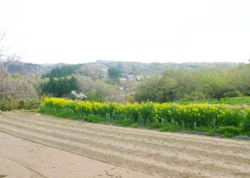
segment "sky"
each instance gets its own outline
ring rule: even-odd
[[[5,33],[5,38],[0,43],[9,49],[6,53],[15,53],[21,57],[21,61],[40,64],[47,63],[57,63],[61,62],[70,64],[94,62],[98,60],[128,61],[143,62],[147,63],[156,62],[172,62],[176,63],[191,62],[247,62],[250,58],[250,0],[131,0],[18,0],[0,0],[0,33]]]

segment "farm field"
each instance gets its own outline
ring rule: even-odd
[[[11,112],[0,112],[0,177],[12,178],[17,177],[49,178],[88,177],[147,177],[214,177],[223,177],[232,178],[236,177],[245,178],[250,177],[250,141],[236,140],[186,134],[161,132],[143,129],[128,128],[99,124],[94,124],[83,122],[57,118],[38,114],[34,112],[13,111]]]

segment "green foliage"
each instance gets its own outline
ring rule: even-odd
[[[167,124],[160,128],[159,131],[164,132],[166,131],[173,132],[179,131],[183,128],[181,126],[174,124],[169,124],[171,123]]]
[[[159,90],[158,92],[158,88],[160,81],[160,77],[156,75],[154,75],[144,81],[140,83],[136,89],[135,95],[134,97],[135,101],[140,102],[146,101],[150,101],[159,102],[160,100],[158,96]]]
[[[96,90],[98,91],[93,91],[89,93],[88,94],[87,99],[85,100],[99,102],[103,102],[104,101],[103,92],[100,90]]]
[[[242,131],[249,135],[250,135],[250,109],[248,108],[246,112],[244,121],[243,122]]]
[[[34,109],[38,109],[40,107],[41,101],[39,100],[34,100],[36,99],[32,100],[25,101],[25,105],[24,109],[29,110]]]
[[[38,100],[32,99],[34,100],[23,100],[25,99],[18,100],[14,100],[10,98],[5,97],[4,96],[0,102],[0,110],[3,111],[8,111],[18,109],[27,109],[25,110],[38,109],[40,106],[41,102]]]
[[[50,77],[49,81],[45,84],[42,87],[42,94],[52,94],[52,95],[57,97],[61,97],[65,94],[67,94],[71,92],[72,90],[76,90],[80,89],[78,87],[77,79],[73,76],[69,79],[65,78],[67,77],[61,78],[60,78],[57,80],[52,77]]]
[[[231,126],[225,126],[223,127],[219,127],[216,131],[219,133],[225,134],[229,135],[229,134],[233,136],[238,135],[241,133],[241,129],[239,127]]]
[[[26,104],[26,101],[24,100],[19,100],[18,105],[18,109],[24,109]]]
[[[149,100],[156,102],[161,102],[176,101],[183,98],[182,102],[183,101],[191,101],[195,100],[204,99],[208,100],[215,99],[220,100],[225,97],[240,96],[245,92],[250,90],[250,85],[248,85],[249,81],[244,83],[242,80],[248,81],[247,78],[248,75],[247,70],[240,69],[235,66],[231,67],[230,65],[218,63],[212,63],[199,68],[189,69],[178,68],[165,70],[162,74],[153,75],[149,78],[144,81],[140,82],[136,90],[135,101],[141,102]]]
[[[130,126],[133,128],[138,128],[139,127],[139,123],[134,123]]]
[[[90,115],[88,116],[84,116],[83,118],[84,120],[89,122],[96,123],[103,121],[104,119],[94,115]]]
[[[121,72],[118,70],[114,68],[109,68],[108,71],[108,75],[110,79],[114,82],[119,83],[119,80],[121,76]]]
[[[15,105],[12,99],[9,98],[5,96],[3,96],[0,102],[0,110],[3,111],[9,111],[13,109],[16,109]]]
[[[196,104],[200,104],[204,103],[213,104],[221,104],[238,105],[250,105],[250,97],[248,96],[243,96],[241,97],[232,97],[222,98],[221,100],[213,99],[193,100],[189,99],[185,100],[180,100],[176,101],[176,103],[184,105],[191,104],[189,103]]]
[[[242,123],[245,119],[244,110],[240,107],[229,107],[226,105],[192,104],[188,105],[180,105],[168,103],[164,103],[162,104],[150,102],[142,103],[135,103],[133,104],[129,103],[125,104],[117,103],[102,103],[90,101],[75,101],[58,98],[45,98],[43,103],[40,108],[41,112],[49,113],[52,111],[56,111],[56,115],[58,116],[60,112],[70,118],[71,117],[80,119],[86,116],[96,116],[100,118],[104,118],[107,121],[120,125],[129,126],[135,123],[146,126],[150,128],[159,128],[162,130],[171,130],[186,129],[207,131],[209,129],[214,130],[218,129],[222,134],[227,132],[235,134],[239,133],[237,128],[241,128]]]
[[[54,77],[52,78],[57,77],[55,78],[65,77],[71,75],[75,73],[75,70],[79,69],[82,65],[80,64],[76,64],[78,65],[66,65],[59,67],[57,67],[53,69],[47,74],[46,74],[41,77],[47,77],[49,78]]]
[[[123,119],[125,120],[116,120],[115,123],[117,125],[124,126],[122,127],[127,127],[131,125],[131,120],[127,119]]]
[[[200,70],[199,75],[200,73],[200,77],[198,80],[204,85],[200,85],[200,90],[206,95],[210,98],[214,98],[220,100],[223,96],[225,94],[229,92],[236,91],[237,89],[236,82],[237,80],[235,76],[236,70],[237,69],[232,69],[227,66],[220,64],[214,63],[212,67],[212,68],[205,67]]]
[[[200,127],[196,127],[195,130],[198,131],[206,132],[208,130],[207,127],[201,126]]]
[[[222,134],[221,138],[231,138],[235,135],[234,134],[227,132],[226,132]]]
[[[177,100],[185,96],[196,88],[196,81],[193,76],[195,75],[193,70],[184,70],[170,69],[165,71],[164,71],[163,75],[154,75],[139,84],[136,90],[135,97],[135,101],[140,102],[150,100],[150,101],[159,102],[168,102]]]
[[[213,136],[215,132],[215,129],[208,129],[206,132],[206,136]]]

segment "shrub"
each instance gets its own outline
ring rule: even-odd
[[[26,101],[24,100],[19,100],[18,105],[18,109],[25,109]]]

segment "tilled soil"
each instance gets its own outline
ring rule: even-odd
[[[16,111],[14,112],[0,112],[0,131],[8,135],[0,137],[6,140],[16,140],[10,136],[13,136],[34,142],[39,146],[34,147],[30,146],[25,147],[26,152],[20,151],[14,156],[4,154],[4,150],[9,149],[18,152],[18,146],[13,143],[7,147],[0,139],[0,156],[3,164],[9,162],[20,165],[32,171],[33,177],[73,177],[113,177],[184,177],[203,177],[250,178],[250,142],[241,140],[224,139],[195,135],[176,133],[165,133],[149,130],[128,128],[99,124],[95,124],[52,117],[30,112]],[[47,155],[40,151],[47,149],[53,149],[57,155],[64,154],[64,159],[60,156],[53,158],[53,160],[58,160],[55,167],[48,157],[45,161],[42,156]],[[27,154],[25,162],[20,159],[22,154]],[[0,175],[8,177],[7,173],[3,172],[0,167]],[[84,173],[78,172],[82,166],[84,169]],[[40,146],[46,147],[42,149],[34,149]],[[40,164],[36,164],[35,160],[41,160]],[[46,163],[52,166],[45,169]],[[73,157],[77,157],[75,163]],[[79,174],[74,171],[75,167]],[[53,151],[47,151],[48,154]],[[66,156],[65,154],[71,154]]]

